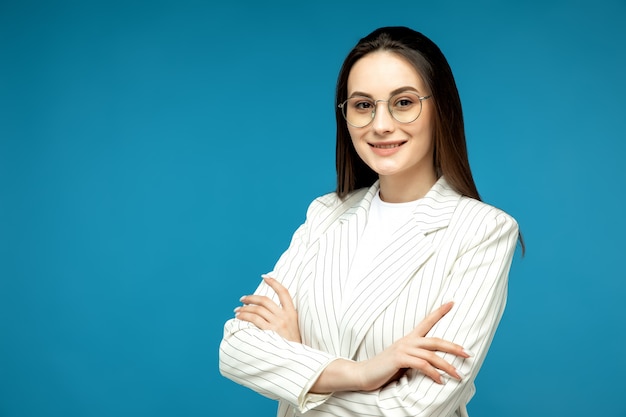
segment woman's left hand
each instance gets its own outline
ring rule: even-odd
[[[287,289],[274,279],[266,276],[264,278],[265,283],[273,289],[279,297],[280,305],[278,305],[269,298],[265,296],[255,295],[244,296],[240,300],[244,305],[235,309],[236,317],[238,319],[252,323],[262,330],[270,330],[274,331],[287,340],[294,342],[301,343],[301,339],[299,330],[297,313],[291,297]]]

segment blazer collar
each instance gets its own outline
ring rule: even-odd
[[[414,217],[422,232],[426,234],[444,227],[447,227],[456,208],[461,197],[447,182],[443,175],[422,199],[419,200],[414,211]]]
[[[413,212],[415,221],[422,233],[426,234],[447,226],[458,203],[461,197],[449,184],[442,175],[424,197],[417,201]],[[365,193],[361,199],[355,204],[348,208],[339,219],[341,223],[350,220],[353,215],[367,216],[373,199],[376,194],[379,190],[379,181],[376,181]]]

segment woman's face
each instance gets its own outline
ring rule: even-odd
[[[366,164],[380,176],[382,188],[383,182],[396,181],[406,184],[422,182],[429,188],[436,181],[436,176],[433,159],[434,146],[433,142],[432,99],[422,100],[422,112],[416,120],[408,123],[401,123],[392,117],[387,102],[393,96],[399,110],[398,114],[401,119],[400,113],[407,104],[420,106],[419,103],[412,103],[417,95],[406,95],[409,101],[405,101],[405,96],[397,93],[415,93],[419,96],[427,96],[431,93],[414,67],[399,55],[386,51],[376,51],[365,56],[356,62],[349,73],[347,88],[348,98],[359,96],[369,97],[374,100],[385,100],[376,104],[375,116],[371,123],[364,127],[355,127],[348,124],[348,130],[357,153]],[[357,106],[369,107],[367,103]]]

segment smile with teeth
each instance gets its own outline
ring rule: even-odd
[[[370,144],[372,147],[380,149],[389,149],[398,147],[404,144],[406,142],[398,142],[400,143],[382,144]]]

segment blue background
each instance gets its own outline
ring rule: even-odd
[[[274,403],[218,375],[217,358],[223,323],[230,318],[240,296],[251,291],[287,245],[311,198],[334,189],[334,83],[343,57],[360,37],[382,25],[408,25],[425,33],[441,47],[454,70],[464,105],[471,163],[482,197],[517,217],[529,248],[525,259],[517,252],[510,278],[509,305],[478,381],[478,393],[469,406],[472,416],[626,416],[626,352],[624,242],[626,227],[622,194],[626,189],[626,104],[626,2],[622,0],[499,2],[477,1],[319,2],[294,5],[289,2],[117,1],[4,2],[0,3],[0,416],[273,416]]]

